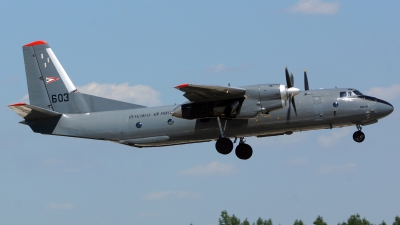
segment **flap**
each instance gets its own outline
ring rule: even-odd
[[[244,97],[246,90],[246,89],[241,88],[237,88],[222,86],[203,85],[187,84],[182,84],[175,87],[175,88],[183,92],[185,92],[184,97],[193,102],[212,100],[218,100],[236,98],[240,97]]]
[[[25,119],[40,119],[56,117],[62,115],[62,114],[52,111],[35,106],[26,104],[27,103],[18,103],[7,106],[19,115]]]

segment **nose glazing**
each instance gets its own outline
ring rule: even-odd
[[[376,112],[379,118],[382,118],[387,116],[393,112],[394,108],[390,103],[386,102],[381,100],[382,101],[378,101],[376,105]]]

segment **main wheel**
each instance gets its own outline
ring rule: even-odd
[[[365,138],[365,134],[364,133],[360,131],[356,131],[353,135],[353,139],[354,141],[359,143],[363,142]]]
[[[215,146],[217,151],[221,154],[223,154],[225,155],[230,153],[233,149],[233,144],[231,140],[227,138],[219,138],[216,142]]]
[[[236,155],[239,159],[245,160],[249,159],[252,155],[253,151],[250,145],[241,143],[237,146],[235,151]]]

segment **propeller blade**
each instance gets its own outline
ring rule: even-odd
[[[309,90],[309,86],[308,82],[307,73],[305,69],[304,74],[304,82],[305,90],[308,91]]]
[[[291,88],[292,86],[291,80],[289,74],[287,67],[285,67],[286,80],[287,84],[287,88]]]
[[[295,102],[294,96],[292,94],[291,99],[291,101],[293,105],[293,107],[297,118],[297,112]]]
[[[287,113],[287,117],[286,120],[290,120],[291,106],[291,101],[289,99],[291,98],[292,94],[290,94],[288,100],[289,100],[289,104]]]
[[[292,72],[291,74],[291,80],[292,88],[294,85],[294,76]]]

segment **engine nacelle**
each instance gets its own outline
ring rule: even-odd
[[[275,110],[280,109],[286,106],[286,102],[290,94],[296,95],[301,91],[296,88],[288,88],[284,85],[278,84],[262,84],[260,85],[255,85],[246,87],[246,98],[242,104],[240,111],[236,118],[250,119],[255,117],[262,113],[266,114],[270,112]]]
[[[272,111],[282,108],[286,106],[286,101],[290,94],[296,95],[301,91],[296,88],[288,88],[284,85],[276,84],[263,84],[261,85],[256,85],[243,87],[246,91],[245,96],[242,98],[219,100],[214,101],[196,102],[184,103],[173,110],[171,114],[176,117],[188,119],[214,118],[219,117],[243,119],[247,119],[254,118],[261,113],[267,114]]]

